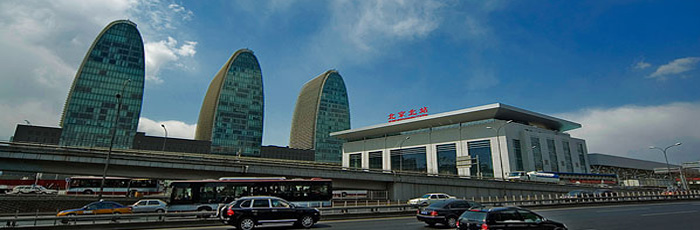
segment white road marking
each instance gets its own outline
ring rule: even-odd
[[[640,216],[653,216],[666,215],[683,214],[699,212],[696,210],[690,210],[688,211],[681,211],[673,212],[657,213],[653,213],[643,214]]]

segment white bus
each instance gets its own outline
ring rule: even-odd
[[[161,193],[163,192],[163,187],[158,180],[152,179],[137,179],[118,177],[106,177],[103,190],[103,195],[117,195],[134,196],[137,192],[142,195],[149,195]],[[70,177],[66,194],[75,194],[90,195],[99,193],[102,177]]]
[[[528,172],[520,171],[510,172],[507,178],[508,180],[519,181],[532,181],[552,183],[559,183],[560,181],[559,175],[555,174],[556,173],[540,172],[532,171]]]

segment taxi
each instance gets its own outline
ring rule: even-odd
[[[107,214],[131,214],[132,210],[131,207],[125,206],[120,204],[116,202],[108,201],[97,201],[99,202],[94,202],[77,209],[72,209],[60,211],[56,216],[63,216],[84,215]]]

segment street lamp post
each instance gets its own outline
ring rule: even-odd
[[[109,165],[114,142],[116,135],[116,131],[118,126],[120,113],[121,112],[122,102],[121,98],[124,93],[126,87],[131,80],[127,79],[124,83],[121,92],[115,95],[117,102],[117,112],[115,116],[114,123],[112,129],[111,138],[109,147],[103,172],[98,197],[98,199],[102,199],[105,181],[106,179],[106,175]]]
[[[668,162],[667,154],[667,150],[672,147],[677,146],[679,146],[683,143],[678,142],[678,143],[666,147],[662,149],[654,146],[650,146],[649,149],[656,149],[661,151],[664,155],[667,167],[667,172],[670,180],[672,180],[674,179],[671,174],[669,160]]]
[[[399,147],[399,167],[400,165],[399,171],[402,171],[403,153],[402,155],[402,146],[405,141],[410,139],[410,136],[408,136],[400,142]]]
[[[165,134],[163,142],[162,151],[165,152],[165,148],[168,135],[167,129],[166,128],[164,124],[161,124],[161,126],[164,130]]]
[[[501,150],[500,141],[500,135],[499,133],[501,129],[502,128],[507,125],[513,122],[513,120],[509,120],[505,123],[501,125],[497,128],[496,136],[498,149],[499,156],[499,160],[501,171],[502,176],[501,179],[505,179],[504,169],[503,164],[503,158]],[[492,127],[485,127],[488,129],[492,129]]]

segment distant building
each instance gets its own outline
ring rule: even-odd
[[[191,140],[187,139],[173,138],[169,137],[167,138],[155,136],[146,136],[144,132],[137,132],[133,144],[133,149],[143,150],[160,151],[173,152],[196,153],[200,153],[205,154],[210,153],[211,145],[211,141]]]
[[[334,70],[330,70],[304,84],[301,91],[298,96],[292,122],[289,147],[300,149],[313,149],[315,152],[315,161],[320,162],[341,163],[342,147],[343,140],[329,135],[333,132],[350,129],[350,120],[349,105],[346,87],[342,78],[338,72]]]
[[[58,145],[61,134],[62,129],[59,127],[47,127],[31,125],[18,124],[15,130],[13,142],[30,143],[46,144],[53,145]]]
[[[260,151],[262,140],[264,104],[262,75],[260,66],[252,51],[246,49],[242,49],[235,52],[214,77],[205,96],[200,112],[195,135],[195,140],[211,141],[211,153],[219,154],[236,155],[240,152],[242,156],[260,156]]]
[[[135,23],[127,20],[119,20],[111,23],[102,30],[89,49],[78,70],[68,95],[64,108],[60,124],[63,129],[59,143],[66,146],[109,147],[113,128],[117,122],[116,136],[113,147],[123,149],[130,148],[137,129],[141,110],[144,87],[145,65],[143,41]],[[118,101],[116,95],[123,92],[121,96],[122,106],[118,121],[116,121]]]
[[[387,171],[406,171],[436,175],[440,174],[479,177],[500,177],[514,171],[549,171],[558,172],[589,173],[586,143],[583,139],[572,138],[566,131],[581,128],[580,124],[503,104],[492,104],[432,115],[421,116],[367,127],[331,133],[331,136],[347,140],[343,147],[342,167]]]
[[[282,159],[290,160],[307,161],[314,161],[315,157],[314,156],[314,150],[300,149],[296,149],[287,147],[271,146],[262,146],[261,151],[261,158]]]
[[[666,163],[629,158],[597,153],[589,153],[588,157],[590,161],[591,170],[593,173],[606,174],[616,174],[622,184],[628,186],[657,187],[665,187],[671,184],[671,180],[668,176],[668,172]],[[678,174],[678,165],[669,165],[673,173]],[[655,172],[655,169],[658,169],[662,167],[663,173]]]

